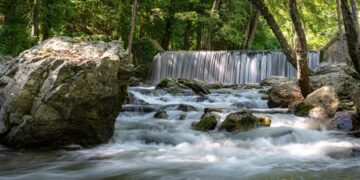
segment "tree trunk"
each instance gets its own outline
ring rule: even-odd
[[[247,38],[246,36],[246,41],[242,48],[240,49],[249,50],[250,50],[254,39],[257,27],[258,20],[260,13],[261,12],[257,10],[257,8],[253,6],[252,8],[251,15],[249,19],[247,28],[246,32]]]
[[[354,22],[358,35],[360,34],[360,29],[359,25],[358,16],[357,5],[355,0],[350,0],[352,13],[353,15]],[[359,44],[360,42],[360,35],[358,38]]]
[[[297,37],[296,49],[295,50],[296,54],[297,68],[297,83],[301,91],[301,94],[305,97],[313,91],[312,86],[311,88],[309,74],[307,63],[307,53],[308,55],[307,46],[307,42],[305,33],[301,19],[300,19],[297,7],[297,4],[296,0],[289,0],[289,8],[291,19],[293,23]]]
[[[202,23],[199,22],[197,25],[196,30],[197,37],[196,38],[196,50],[201,50],[202,44]]]
[[[344,56],[346,56],[344,52],[345,52],[344,47],[343,31],[342,26],[341,14],[341,10],[340,1],[338,0],[336,0],[337,10],[338,29],[339,42],[338,49],[340,56],[340,60],[341,62],[345,62],[346,57]]]
[[[347,0],[341,0],[341,6],[345,31],[346,39],[348,47],[348,51],[353,64],[356,71],[360,73],[360,58],[359,41],[355,41],[359,38],[359,35],[356,26],[355,21],[353,18],[354,16],[351,11]]]
[[[133,0],[132,7],[132,12],[130,24],[130,32],[128,38],[128,45],[127,49],[128,53],[131,53],[132,51],[132,45],[135,28],[135,25],[137,10],[138,3],[137,0]]]
[[[297,69],[297,65],[294,52],[293,51],[289,45],[288,42],[282,32],[274,17],[271,13],[268,8],[264,3],[263,0],[251,0],[252,4],[259,10],[261,14],[267,22],[277,39],[289,63],[296,69]]]
[[[212,30],[214,22],[215,19],[220,5],[221,0],[214,0],[212,8],[210,15],[210,18],[207,29],[207,36],[205,40],[204,49],[209,50],[211,49],[212,31]]]
[[[190,37],[192,29],[192,22],[190,21],[185,22],[187,23],[184,34],[183,47],[184,50],[189,50],[190,48]]]
[[[37,41],[39,38],[39,3],[38,1],[40,0],[34,0],[33,4],[32,13],[32,32],[31,34],[33,38]]]

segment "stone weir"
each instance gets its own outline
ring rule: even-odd
[[[296,74],[296,70],[288,63],[284,54],[279,51],[168,51],[157,54],[154,58],[152,65],[152,70],[150,79],[152,83],[159,83],[164,78],[169,77],[173,78],[198,79],[203,81],[212,82],[216,81],[231,84],[240,84],[257,83],[269,76],[279,76],[294,77]],[[320,54],[317,52],[308,52],[308,65],[311,69],[315,69],[320,64]]]
[[[66,146],[72,144],[80,145],[85,147],[107,142],[113,135],[115,121],[127,92],[127,82],[132,72],[133,68],[130,57],[118,42],[81,42],[68,37],[56,37],[45,41],[41,44],[23,52],[16,58],[12,60],[2,60],[0,71],[1,82],[0,95],[0,142],[6,146],[26,148],[53,147]]]

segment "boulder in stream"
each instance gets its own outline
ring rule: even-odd
[[[159,119],[167,119],[168,117],[168,115],[166,111],[160,111],[156,113],[155,112],[154,118]]]
[[[220,127],[220,130],[225,130],[229,132],[242,132],[250,130],[255,128],[262,127],[270,127],[271,123],[271,119],[267,118],[259,117],[257,117],[250,113],[246,111],[240,111],[242,112],[233,113],[227,116],[223,123]]]
[[[303,97],[300,90],[296,85],[295,83],[291,83],[288,82],[280,84],[276,85],[273,85],[271,89],[269,91],[269,96],[268,105],[270,108],[274,108],[278,107],[283,108],[288,108],[294,103],[303,99]]]
[[[55,37],[45,41],[41,44],[23,52],[16,58],[13,63],[4,70],[2,74],[11,78],[10,82],[0,91],[0,139],[1,143],[12,147],[33,148],[43,147],[48,148],[55,148],[72,144],[78,144],[85,147],[105,143],[111,138],[114,132],[114,126],[115,120],[122,107],[122,103],[126,97],[128,79],[132,73],[133,67],[130,56],[118,42],[81,42],[68,37]]]
[[[192,125],[193,129],[200,131],[209,131],[214,130],[217,124],[220,119],[220,116],[214,113],[208,112],[210,113],[204,113],[202,117],[201,116],[201,120],[197,122],[193,122]]]

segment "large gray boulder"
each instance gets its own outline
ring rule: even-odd
[[[0,142],[8,146],[29,148],[46,147],[58,147],[73,144],[78,144],[84,146],[89,146],[107,142],[113,136],[115,119],[120,111],[127,92],[127,83],[133,69],[130,57],[118,42],[80,42],[68,37],[56,37],[45,41],[41,44],[21,53],[15,60],[12,66],[7,67],[2,74],[11,78],[10,82],[0,91]]]

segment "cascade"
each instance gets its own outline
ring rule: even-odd
[[[157,54],[154,58],[152,66],[152,71],[150,79],[152,83],[159,83],[164,78],[168,77],[175,78],[198,79],[203,81],[212,82],[217,81],[228,84],[240,84],[257,83],[269,76],[280,76],[293,77],[296,75],[296,71],[286,59],[285,55],[279,51],[167,51]],[[320,54],[317,52],[308,52],[308,66],[315,71],[320,62]]]

